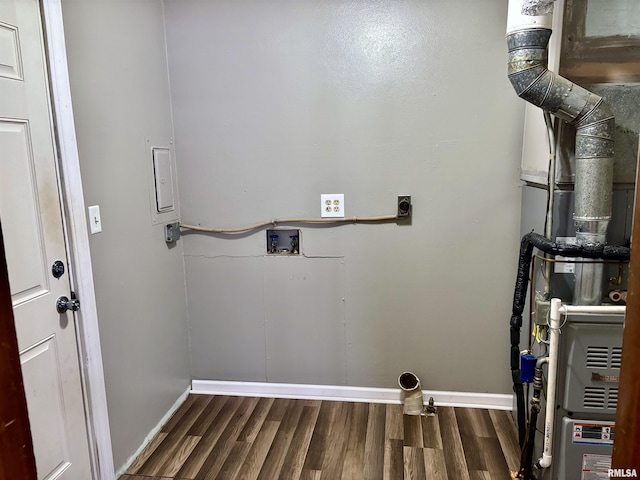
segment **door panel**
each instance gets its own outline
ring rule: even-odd
[[[21,362],[32,433],[34,439],[50,438],[58,440],[36,451],[37,458],[38,472],[51,472],[69,468],[68,453],[69,449],[64,426],[64,389],[61,383],[62,374],[59,370],[60,361],[57,349],[57,337],[53,335],[43,341],[21,352]]]
[[[35,169],[33,156],[29,150],[30,139],[28,122],[2,119],[0,123],[0,145],[2,145],[2,168],[0,172],[0,189],[3,200],[19,199],[2,210],[2,219],[5,230],[12,233],[5,240],[8,268],[11,273],[11,293],[14,307],[36,297],[47,293],[49,289],[49,278],[46,273],[46,256],[38,205],[37,180],[34,175]]]
[[[18,45],[17,28],[0,22],[0,77],[22,80],[22,70],[21,65],[20,50]]]
[[[71,297],[68,273],[57,279],[51,274],[51,266],[57,260],[67,263],[60,203],[40,14],[38,0],[0,0],[0,218],[2,222],[17,337],[39,479],[87,480],[91,477],[74,317],[72,312],[58,314],[55,301],[61,296]]]

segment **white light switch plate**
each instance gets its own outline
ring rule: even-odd
[[[88,206],[90,233],[93,234],[99,233],[102,231],[102,227],[99,206],[95,205],[95,206]]]
[[[334,217],[332,218],[341,217],[345,217],[344,198],[344,194],[321,194],[321,217]]]

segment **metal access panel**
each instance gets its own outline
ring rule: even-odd
[[[567,417],[563,417],[558,438],[559,443],[553,457],[553,478],[559,480],[572,480],[608,478],[606,474],[611,465],[610,461],[615,430],[614,422],[574,419]]]
[[[345,275],[344,260],[340,258],[307,258],[303,256],[280,256],[266,255],[263,260],[263,272],[264,284],[263,291],[264,305],[261,317],[264,321],[266,354],[266,376],[270,382],[338,385],[346,383],[346,339],[344,279]]]
[[[619,324],[585,324],[569,323],[563,333],[564,341],[563,350],[567,353],[561,365],[561,404],[564,410],[585,416],[598,415],[615,415],[618,397],[618,386],[622,347],[622,336],[623,326]],[[566,360],[566,369],[562,364]]]

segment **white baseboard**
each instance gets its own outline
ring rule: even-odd
[[[209,394],[235,396],[242,396],[328,400],[359,402],[400,404],[402,400],[402,393],[400,389],[321,385],[244,382],[201,380],[193,380],[191,393],[198,394]],[[437,391],[423,390],[423,398],[426,405],[429,398],[433,396],[436,406],[446,406],[506,410],[512,410],[513,396],[506,394]]]
[[[191,391],[189,388],[184,392],[180,396],[167,412],[160,420],[155,427],[151,430],[135,453],[132,454],[121,467],[117,470],[115,478],[117,479],[126,472],[126,471],[149,443],[155,436],[175,412],[184,402]]]

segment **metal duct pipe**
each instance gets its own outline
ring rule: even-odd
[[[576,127],[575,209],[574,216],[578,245],[593,246],[606,244],[606,233],[611,214],[612,204],[613,152],[614,117],[609,108],[599,96],[548,70],[547,46],[551,35],[551,15],[530,16],[522,14],[524,0],[510,0],[507,32],[508,54],[508,76],[518,96]],[[600,304],[602,294],[603,264],[582,264],[576,270],[576,283],[573,303],[588,305]],[[546,9],[550,3],[545,0],[525,0],[529,8],[535,8],[536,3]]]

